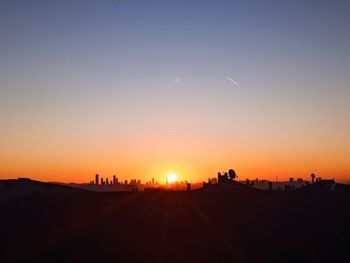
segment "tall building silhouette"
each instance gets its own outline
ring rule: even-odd
[[[95,177],[95,184],[98,185],[99,185],[99,174],[96,174]]]

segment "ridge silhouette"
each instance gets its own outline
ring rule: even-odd
[[[1,262],[177,262],[255,262],[259,261],[276,262],[325,262],[346,262],[350,259],[348,249],[350,242],[349,228],[350,216],[350,186],[337,184],[333,191],[326,187],[329,182],[320,181],[299,190],[287,191],[268,191],[255,189],[241,183],[232,180],[208,186],[202,189],[189,192],[164,191],[146,192],[114,192],[102,193],[86,191],[67,191],[39,192],[0,202],[1,216]]]

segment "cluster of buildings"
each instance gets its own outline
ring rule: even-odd
[[[257,177],[255,180],[251,180],[247,179],[241,183],[245,183],[245,184],[258,189],[267,190],[287,190],[300,188],[305,186],[309,184],[309,182],[304,180],[301,178],[297,178],[297,180],[294,180],[294,178],[290,178],[289,181],[280,181],[282,182],[276,181],[274,182],[266,180],[259,180]]]
[[[71,186],[96,191],[102,192],[123,191],[190,191],[194,189],[202,188],[202,183],[198,183],[192,184],[186,181],[176,181],[172,183],[160,184],[154,177],[150,180],[143,183],[138,179],[124,180],[120,180],[115,174],[111,178],[105,177],[107,178],[100,177],[100,175],[96,173],[95,179],[86,184],[75,184]],[[218,179],[214,178],[210,178],[212,183],[216,183]]]
[[[115,174],[110,180],[108,177],[104,179],[103,177],[100,178],[99,174],[96,174],[95,176],[95,180],[91,180],[89,183],[89,185],[94,185],[104,187],[109,187],[114,185],[135,186],[144,186],[142,185],[151,186],[157,186],[159,185],[158,181],[157,181],[153,178],[149,181],[148,181],[144,184],[142,184],[141,180],[137,179],[131,179],[129,182],[128,180],[120,181],[118,177]]]
[[[320,177],[316,178],[313,176],[311,176],[311,182],[303,179],[301,178],[297,178],[296,180],[292,177],[287,181],[278,181],[260,180],[257,178],[254,180],[245,179],[247,180],[242,182],[242,183],[246,183],[245,184],[258,189],[267,190],[289,190],[301,188],[318,181],[320,181],[323,179]]]
[[[95,176],[95,180],[90,181],[89,185],[94,185],[107,186],[120,184],[119,179],[115,176],[117,175],[113,175],[113,177],[110,181],[109,178],[105,178],[105,179],[101,177],[99,180],[99,174],[96,174]]]
[[[160,190],[185,191],[189,191],[203,187],[207,187],[211,185],[232,181],[237,179],[236,173],[232,168],[228,171],[223,173],[219,172],[216,178],[208,178],[207,182],[191,184],[186,181],[179,181],[169,184],[159,184],[153,177],[151,180],[144,183],[137,179],[125,180],[119,180],[117,176],[113,174],[112,178],[107,178],[100,177],[98,173],[95,175],[95,179],[86,184],[76,185],[74,186],[90,190],[107,192],[112,191],[156,191]],[[257,178],[254,180],[247,179],[243,181],[238,181],[238,182],[257,189],[266,190],[289,190],[301,188],[307,186],[308,184],[322,180],[321,177],[317,177],[313,174],[311,174],[311,180],[309,181],[299,178],[295,179],[291,178],[287,181],[278,181],[260,180]]]
[[[323,179],[320,177],[316,177],[315,174],[311,174],[311,181],[308,181],[301,178],[297,178],[296,180],[292,177],[287,181],[278,181],[260,180],[257,178],[253,180],[246,179],[245,181],[237,181],[243,184],[247,185],[251,187],[263,190],[289,190],[301,188],[318,181],[320,181]],[[203,187],[207,187],[213,184],[227,182],[234,180],[237,178],[236,172],[232,168],[227,172],[223,173],[219,172],[216,178],[208,178],[208,182],[203,182]]]
[[[119,178],[115,175],[113,175],[111,179],[107,177],[105,178],[99,176],[101,175],[97,174],[96,173],[94,181],[93,179],[87,184],[80,185],[80,187],[85,189],[97,191],[136,191],[143,190],[144,186],[144,184],[142,184],[141,180],[137,179],[131,179],[130,181],[126,180],[119,180]],[[153,177],[152,180],[148,182],[146,182],[146,185],[151,185],[156,186],[159,184],[158,183]]]

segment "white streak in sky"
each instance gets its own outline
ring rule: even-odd
[[[227,75],[227,78],[225,78],[237,86],[240,86],[239,83],[238,83],[229,77]]]

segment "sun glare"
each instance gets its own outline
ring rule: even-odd
[[[175,173],[171,173],[166,176],[167,182],[167,183],[171,183],[169,184],[176,182],[177,180],[177,175]]]

